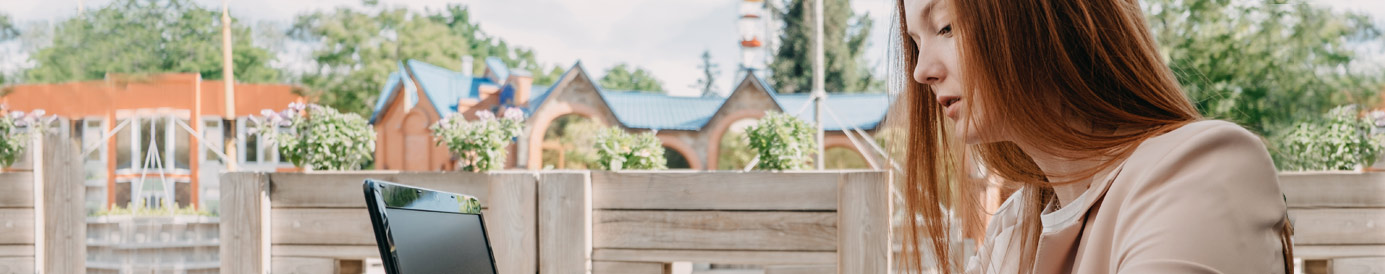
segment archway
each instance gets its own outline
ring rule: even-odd
[[[668,146],[664,146],[664,155],[666,162],[667,168],[672,169],[691,169],[692,167],[691,161],[682,153],[676,149]]]
[[[850,147],[842,146],[832,146],[824,149],[824,169],[871,169],[870,165],[858,151]]]
[[[544,129],[540,167],[544,169],[591,169],[597,167],[597,156],[594,148],[595,138],[604,127],[601,123],[584,116],[576,114],[566,114],[556,118]]]
[[[752,161],[756,154],[749,146],[747,137],[745,135],[745,129],[757,123],[759,119],[753,118],[747,118],[734,121],[729,125],[719,138],[716,158],[717,159],[715,168],[723,170],[741,170]]]

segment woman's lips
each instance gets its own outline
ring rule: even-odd
[[[958,113],[961,106],[960,100],[956,100],[958,101],[953,102],[945,107],[945,114],[946,116],[955,120],[959,118]]]
[[[953,119],[957,119],[958,109],[960,108],[960,104],[961,98],[958,96],[952,96],[949,95],[945,96],[940,96],[936,99],[939,104],[944,108],[945,115]]]

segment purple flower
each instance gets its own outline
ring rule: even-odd
[[[296,116],[296,112],[294,110],[290,109],[285,109],[287,110],[283,110],[280,114],[281,115],[286,119],[291,119]]]
[[[306,104],[298,102],[291,102],[288,107],[291,109],[301,111],[306,109]]]

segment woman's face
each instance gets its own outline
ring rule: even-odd
[[[976,106],[974,98],[966,98],[961,79],[958,54],[952,30],[952,22],[955,18],[950,9],[948,0],[903,0],[907,34],[917,45],[919,54],[912,72],[913,81],[931,86],[935,94],[934,102],[940,104],[944,109],[944,114],[954,122],[953,133],[970,145],[982,142],[977,130],[982,129],[979,117],[969,116],[980,116],[978,112],[970,111],[968,106]]]

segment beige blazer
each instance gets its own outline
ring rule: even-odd
[[[1287,208],[1277,182],[1276,170],[1265,147],[1257,136],[1237,125],[1223,121],[1208,120],[1191,123],[1173,131],[1145,140],[1123,164],[1100,180],[1094,181],[1086,191],[1061,209],[1051,204],[1040,217],[1042,225],[1034,273],[1285,273],[1283,242],[1281,235]],[[967,273],[1018,273],[1019,240],[1014,229],[1020,221],[1018,196],[1010,196],[993,217],[984,242],[966,265]]]

